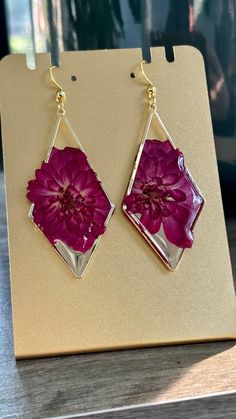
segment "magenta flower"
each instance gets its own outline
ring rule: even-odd
[[[67,147],[61,150],[54,147],[47,163],[43,162],[41,168],[35,171],[36,179],[29,181],[27,197],[34,204],[33,215],[33,219],[35,223],[42,231],[52,244],[59,240],[76,251],[86,253],[93,245],[95,241],[105,230],[105,222],[111,207],[111,205],[98,180],[96,174],[91,168],[84,153],[78,148]]]
[[[192,229],[197,216],[203,204],[203,200],[196,187],[190,178],[184,164],[184,159],[183,155],[179,150],[174,148],[170,141],[146,140],[143,149],[133,185],[130,194],[125,196],[123,203],[127,212],[139,215],[141,227],[145,227],[150,234],[155,235],[160,229],[162,224],[165,235],[168,241],[178,247],[183,248],[191,247],[193,242],[193,234]]]

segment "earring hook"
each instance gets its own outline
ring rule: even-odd
[[[143,65],[149,63],[145,60],[142,60],[140,63],[140,69],[143,76],[147,82],[148,84],[147,93],[149,105],[152,109],[156,110],[156,89],[152,82],[151,81],[146,75],[143,68]]]
[[[145,60],[143,60],[140,62],[140,66],[141,72],[143,76],[151,88],[152,86],[153,88],[153,84],[150,80],[146,75],[144,71],[143,66],[144,64],[148,64],[149,63]]]
[[[58,68],[55,66],[53,66],[49,68],[50,76],[51,80],[57,88],[61,91],[63,91],[62,87],[61,86],[55,79],[53,75],[53,69]]]
[[[53,66],[49,68],[49,71],[51,80],[53,83],[57,88],[58,89],[56,93],[56,101],[58,104],[58,115],[65,115],[64,102],[66,98],[65,92],[63,90],[61,86],[55,79],[53,75],[53,69],[58,68],[55,66]]]

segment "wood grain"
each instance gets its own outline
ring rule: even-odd
[[[234,392],[236,388],[236,350],[234,342],[224,342],[124,351],[23,361],[15,362],[13,354],[8,257],[6,222],[4,207],[3,184],[1,175],[0,248],[0,266],[1,274],[0,297],[0,418],[22,418],[73,417],[126,418],[152,417],[165,418],[236,418],[236,405]],[[227,224],[234,274],[236,270],[236,221],[231,219]],[[227,391],[234,394],[220,394]],[[213,392],[219,395],[210,396]],[[187,400],[177,401],[183,398]]]
[[[186,419],[191,418],[206,419],[229,418],[236,418],[236,404],[235,393],[231,394],[227,394],[189,400],[159,404],[153,404],[136,406],[128,408],[114,409],[111,411],[94,412],[85,416],[88,418],[93,418],[114,419],[118,417],[120,418],[141,419],[150,418],[157,419]],[[75,417],[85,417],[83,414]]]

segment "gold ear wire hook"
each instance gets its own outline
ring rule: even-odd
[[[61,87],[57,81],[55,79],[53,75],[53,69],[58,68],[55,66],[53,66],[49,68],[50,76],[51,80],[57,88],[61,91],[63,91],[62,87]]]
[[[143,66],[145,64],[147,64],[147,62],[146,60],[142,60],[140,63],[140,69],[143,76],[147,82],[148,84],[147,92],[149,105],[151,108],[156,109],[156,89],[152,82],[151,81],[146,75],[144,71]]]
[[[153,85],[153,84],[150,80],[146,75],[144,71],[143,66],[144,64],[148,64],[146,60],[142,60],[140,63],[140,66],[141,72],[143,76],[151,88]]]
[[[53,66],[49,68],[49,71],[51,80],[53,83],[57,88],[58,89],[56,93],[56,101],[58,104],[58,114],[60,115],[64,115],[65,113],[64,106],[64,102],[66,97],[65,93],[60,85],[55,79],[53,75],[53,69],[58,68],[55,66]]]

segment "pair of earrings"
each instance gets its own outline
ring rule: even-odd
[[[56,87],[57,117],[56,123],[47,155],[40,168],[35,171],[35,179],[28,182],[27,191],[27,197],[32,203],[29,214],[30,219],[41,231],[77,277],[82,276],[96,246],[100,238],[104,233],[115,207],[109,198],[95,172],[91,167],[82,146],[65,115],[65,93],[53,76],[54,67],[50,67],[50,74],[51,80]],[[122,204],[123,211],[170,270],[175,270],[185,249],[193,245],[193,228],[205,202],[199,189],[185,166],[183,154],[175,147],[157,112],[156,99],[156,89],[144,72],[143,65],[147,62],[141,61],[140,70],[148,85],[147,92],[149,110],[146,124],[127,191]],[[54,145],[63,124],[76,146],[57,149]],[[148,139],[148,133],[153,119],[158,123],[159,139]]]

